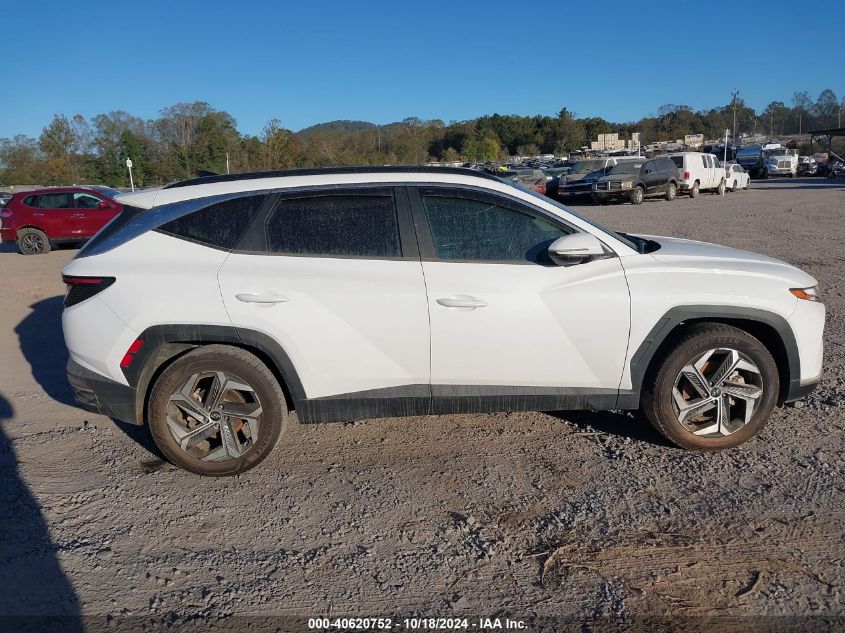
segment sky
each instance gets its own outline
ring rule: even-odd
[[[90,116],[119,109],[151,120],[164,107],[180,102],[203,101],[234,116],[242,133],[256,134],[275,116],[290,130],[336,119],[367,120],[381,125],[413,116],[424,119],[465,120],[485,114],[555,115],[564,106],[579,116],[600,116],[615,122],[638,120],[670,102],[704,109],[726,104],[734,90],[751,106],[761,111],[773,99],[789,103],[793,92],[806,89],[814,100],[824,88],[831,88],[841,100],[845,91],[840,32],[845,22],[845,2],[827,2],[805,12],[795,0],[757,2],[675,0],[550,2],[431,0],[382,2],[301,0],[293,2],[216,1],[0,0],[0,138],[21,134],[37,137],[56,113]]]

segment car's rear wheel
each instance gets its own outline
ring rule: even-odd
[[[18,247],[21,253],[25,255],[33,255],[50,253],[51,245],[45,233],[40,230],[32,228],[28,228],[20,231],[18,235]]]
[[[722,324],[703,324],[692,327],[665,357],[657,370],[647,380],[641,399],[642,410],[655,427],[668,439],[677,445],[688,449],[713,450],[734,447],[747,440],[761,429],[769,419],[777,400],[779,381],[777,366],[768,350],[760,341],[743,330]]]
[[[630,195],[630,202],[634,205],[638,205],[642,203],[644,199],[644,191],[642,187],[636,186],[632,191]]]
[[[720,182],[719,186],[717,188],[714,193],[718,194],[719,195],[724,195],[726,188],[725,180],[723,178]]]
[[[665,197],[667,201],[671,201],[675,199],[677,194],[677,188],[675,183],[671,182],[667,185],[667,189]]]
[[[736,180],[734,180],[732,184],[731,190],[732,192],[736,192],[738,188],[738,184]]]
[[[180,357],[163,371],[151,390],[146,412],[151,433],[158,447],[171,462],[196,474],[214,476],[239,474],[258,464],[270,454],[287,423],[287,409],[284,395],[274,375],[256,356],[242,349],[221,345],[210,345],[197,348]]]
[[[745,183],[744,189],[746,190],[750,189],[750,183],[751,179],[749,176],[746,180],[746,185]]]
[[[700,190],[700,187],[698,182],[696,181],[691,188],[689,194],[691,198],[697,198],[699,194]]]

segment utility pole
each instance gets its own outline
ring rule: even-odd
[[[229,159],[229,155],[227,151],[225,155],[226,159],[226,169],[228,175],[230,172]]]
[[[736,101],[739,91],[732,92],[733,120],[733,125],[731,133],[732,135],[732,139],[735,139],[736,135]]]

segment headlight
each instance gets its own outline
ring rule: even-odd
[[[795,296],[800,299],[811,301],[820,301],[818,291],[817,285],[813,287],[803,288],[791,288],[789,291]]]
[[[622,182],[622,189],[632,189],[633,183],[632,181],[626,181]]]

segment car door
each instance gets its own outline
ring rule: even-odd
[[[427,414],[430,397],[430,341],[425,285],[404,188],[328,187],[324,189],[282,193],[268,202],[218,273],[223,302],[235,326],[270,336],[283,348],[296,371],[307,398],[414,397]]]
[[[117,211],[117,205],[88,192],[74,192],[73,196],[75,211],[73,215],[78,233],[79,238],[89,238],[96,234],[101,228],[113,218]]]
[[[644,179],[646,183],[647,193],[651,194],[658,193],[665,190],[665,178],[663,173],[661,170],[660,161],[655,160],[653,161],[649,161],[644,164],[642,170],[644,174]]]
[[[436,187],[412,187],[410,193],[422,258],[431,327],[431,378],[434,409],[476,408],[487,399],[496,410],[568,405],[566,398],[588,394],[615,397],[623,365],[629,328],[629,300],[626,282],[618,256],[567,267],[554,265],[545,249],[558,237],[576,230],[519,200],[470,188]],[[524,398],[535,396],[552,399],[526,406]]]
[[[38,194],[33,202],[35,207],[31,214],[33,223],[44,231],[50,240],[63,240],[74,239],[78,232],[77,220],[74,216],[75,211],[71,194],[64,192]]]

